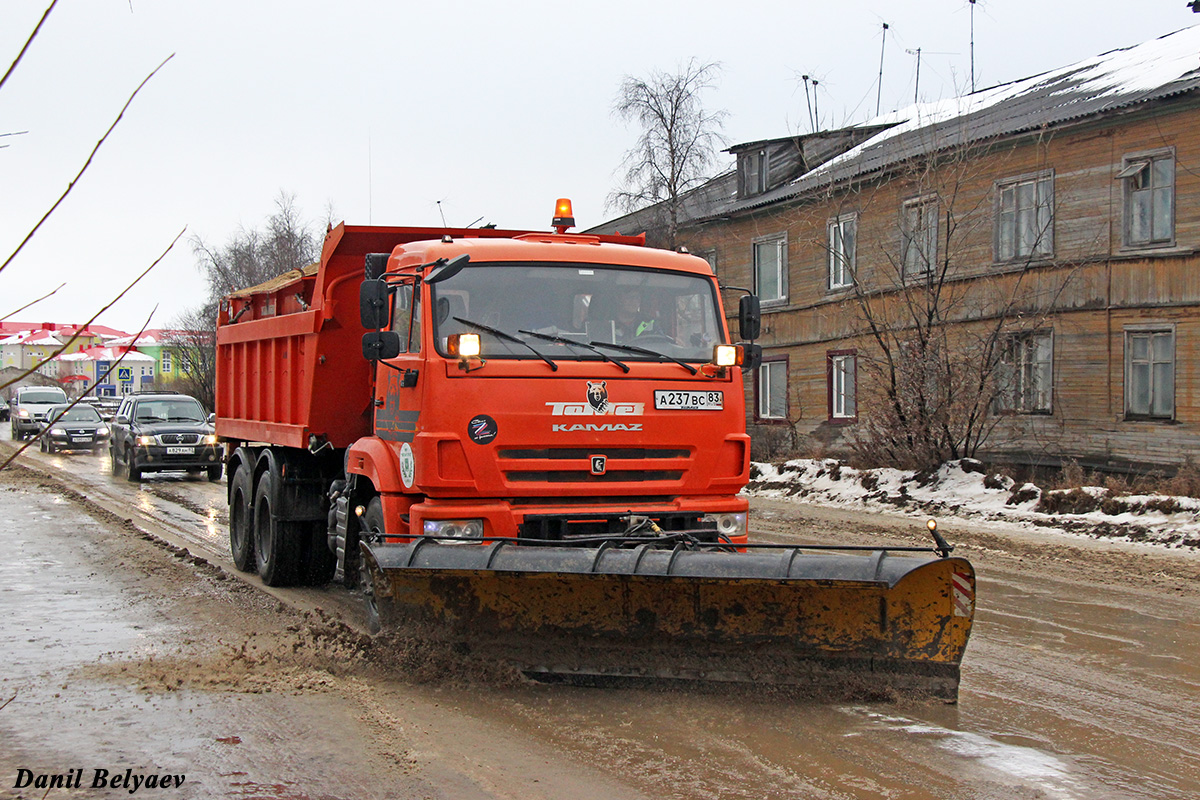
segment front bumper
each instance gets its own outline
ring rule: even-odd
[[[172,446],[154,445],[146,446],[137,446],[133,452],[131,466],[142,471],[158,471],[204,469],[216,466],[222,463],[223,452],[218,445],[188,445]]]

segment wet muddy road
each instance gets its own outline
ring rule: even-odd
[[[1200,797],[1200,561],[1193,555],[1105,545],[1012,527],[944,522],[944,531],[979,572],[979,607],[958,705],[810,703],[749,688],[730,693],[622,691],[514,684],[502,675],[408,650],[390,651],[335,622],[358,623],[360,599],[341,589],[271,591],[235,573],[226,556],[224,485],[172,475],[134,485],[112,478],[101,456],[27,454],[21,460],[48,476],[8,470],[0,477],[0,637],[8,665],[1,679],[0,726],[0,794],[40,798],[46,790],[13,789],[19,767],[46,774],[83,770],[82,789],[51,790],[50,797],[130,796],[126,790],[88,789],[96,768],[188,775],[183,787],[137,791],[158,797],[437,798],[1129,798]],[[815,540],[831,534],[864,542],[908,542],[921,527],[917,520],[755,500],[755,531],[766,539]],[[55,476],[87,500],[64,493]]]

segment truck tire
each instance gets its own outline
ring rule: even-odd
[[[236,470],[230,483],[229,513],[230,548],[235,566],[242,572],[254,572],[257,567],[254,552],[253,539],[254,535],[252,499],[253,495],[253,485],[251,465],[244,463]]]
[[[366,602],[366,624],[370,633],[376,634],[393,628],[395,620],[395,607],[391,598],[377,597],[374,592],[372,576],[366,572],[365,563],[361,580]],[[368,503],[361,522],[364,538],[371,538],[369,534],[384,533],[384,517],[381,500],[377,495]]]
[[[313,521],[305,523],[299,523],[309,527],[306,539],[308,546],[303,562],[302,579],[306,585],[319,586],[326,584],[333,578],[336,567],[336,555],[330,550],[325,523],[321,521]]]
[[[253,538],[254,555],[258,574],[267,586],[285,586],[295,582],[300,552],[300,546],[294,524],[278,520],[274,514],[275,490],[274,485],[277,479],[272,470],[268,470],[260,477],[253,504],[254,511]]]

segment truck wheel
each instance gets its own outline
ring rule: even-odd
[[[125,460],[126,477],[128,481],[136,483],[141,481],[142,473],[141,469],[135,466],[135,457],[132,451],[127,448],[125,452]]]
[[[374,634],[393,627],[395,610],[392,598],[376,597],[373,587],[373,576],[367,572],[365,562],[362,567],[362,584],[366,602],[366,622],[369,631]],[[384,518],[381,499],[377,496],[369,502],[361,522],[364,539],[375,533],[382,534],[384,530]]]
[[[274,474],[269,470],[261,476],[254,498],[254,514],[253,537],[254,555],[258,573],[267,586],[287,586],[295,580],[298,544],[294,536],[288,535],[294,533],[294,526],[276,519],[272,509]]]
[[[253,540],[254,535],[251,499],[253,495],[252,469],[248,464],[244,464],[235,471],[230,486],[229,513],[230,547],[235,566],[242,572],[253,572],[256,568]]]

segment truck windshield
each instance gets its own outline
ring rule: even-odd
[[[479,332],[484,358],[537,358],[533,351],[555,360],[604,360],[606,355],[626,361],[661,360],[656,354],[685,361],[705,362],[711,359],[713,345],[725,342],[713,282],[700,276],[617,266],[566,264],[472,264],[454,277],[431,286],[433,327],[438,352],[446,356],[448,335]],[[648,353],[619,351],[598,352],[596,347],[578,346],[592,342],[633,346]],[[482,330],[480,325],[502,332],[504,336]]]

